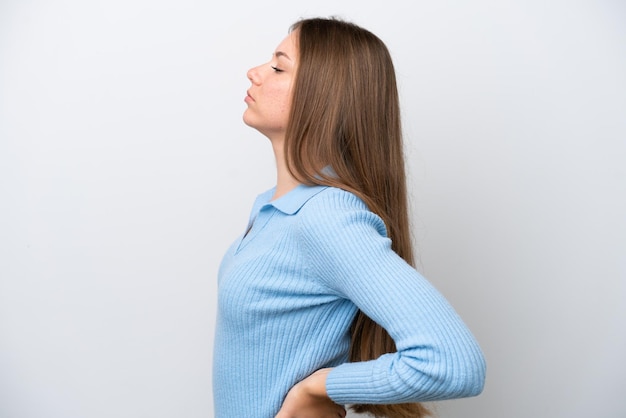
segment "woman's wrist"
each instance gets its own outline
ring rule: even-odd
[[[328,374],[333,368],[325,368],[316,371],[309,376],[300,383],[304,386],[301,388],[311,395],[317,397],[328,397],[326,389],[326,378]]]

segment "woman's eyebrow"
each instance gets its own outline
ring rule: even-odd
[[[291,61],[291,58],[284,52],[280,51],[276,51],[274,54],[275,58],[284,57]]]

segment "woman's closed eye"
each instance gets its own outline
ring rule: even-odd
[[[271,67],[275,72],[279,73],[285,71],[275,66],[271,66]]]

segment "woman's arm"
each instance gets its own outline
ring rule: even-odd
[[[320,194],[314,205],[304,206],[306,223],[302,228],[302,240],[307,247],[316,273],[324,284],[352,302],[367,315],[387,330],[396,343],[397,352],[384,355],[371,361],[340,364],[327,374],[326,389],[329,396],[338,404],[419,402],[473,396],[482,392],[485,376],[485,360],[478,344],[470,331],[449,303],[423,276],[391,250],[391,242],[386,236],[384,223],[378,216],[370,212],[360,200],[347,192],[330,189]]]

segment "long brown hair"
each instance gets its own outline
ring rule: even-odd
[[[410,234],[405,169],[398,94],[394,68],[388,48],[376,35],[354,24],[338,19],[313,18],[297,21],[290,29],[296,34],[299,53],[290,114],[285,140],[285,150],[288,170],[300,181],[306,184],[324,184],[341,188],[357,195],[366,203],[369,209],[383,219],[394,251],[410,264],[414,262]],[[383,328],[359,311],[352,328],[350,361],[366,361],[396,350],[395,343]],[[419,402],[388,405],[353,405],[355,412],[368,412],[377,417],[402,418],[421,418],[431,413]]]

